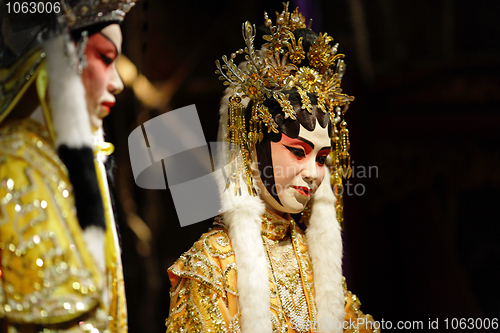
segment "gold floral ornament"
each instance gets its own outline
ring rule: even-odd
[[[271,53],[271,51],[267,50],[268,56],[263,60],[265,65],[264,69],[262,74],[265,79],[264,83],[268,88],[276,86],[283,87],[287,87],[292,88],[292,71],[297,71],[297,67],[295,65],[288,63],[288,60],[286,56],[282,56],[277,52]]]
[[[303,59],[305,59],[306,55],[305,50],[304,52],[302,42],[304,37],[300,37],[298,41],[296,41],[295,37],[292,32],[288,32],[290,39],[286,44],[288,48],[290,61],[291,61],[295,64],[300,64]]]
[[[269,111],[267,107],[261,104],[257,107],[256,108],[263,123],[268,127],[268,133],[272,132],[271,131],[271,130],[276,133],[278,133],[278,130],[277,125]]]
[[[284,3],[284,11],[276,14],[275,24],[264,12],[264,22],[270,33],[262,37],[265,41],[262,49],[258,51],[254,49],[255,33],[255,26],[247,22],[243,24],[243,35],[245,47],[232,53],[230,57],[222,56],[223,64],[216,60],[216,73],[223,82],[232,92],[228,109],[228,140],[230,144],[230,158],[236,157],[239,150],[243,153],[239,162],[248,163],[246,154],[250,151],[250,145],[259,142],[263,139],[263,126],[267,127],[267,132],[279,133],[277,124],[267,107],[263,104],[265,100],[273,98],[280,104],[285,118],[296,119],[296,113],[284,91],[296,88],[302,101],[302,108],[312,113],[313,108],[307,93],[316,94],[318,108],[329,115],[332,121],[334,134],[332,140],[335,148],[331,154],[335,174],[331,174],[335,184],[342,184],[342,179],[350,176],[349,136],[344,117],[350,103],[355,98],[342,93],[341,82],[345,70],[344,55],[337,53],[338,43],[333,45],[333,38],[324,33],[320,33],[307,52],[304,49],[302,36],[297,39],[293,31],[306,28],[304,16],[296,9],[290,13],[288,9],[288,3]],[[239,190],[239,178],[246,179],[249,191],[253,193],[251,183],[251,169],[245,165],[238,167],[236,162],[233,174],[228,181],[236,184]],[[241,102],[243,98],[250,98],[252,106],[248,129],[245,125],[245,107]],[[239,66],[235,64],[234,59],[242,54],[246,61]],[[341,194],[339,191],[338,202],[338,214],[341,220]],[[309,66],[299,66],[307,56]]]
[[[301,67],[296,74],[295,78],[298,86],[299,85],[304,89],[309,92],[317,94],[322,84],[321,80],[321,76],[318,72],[311,68],[307,67]]]
[[[260,80],[259,79],[258,74],[255,74],[255,73],[250,75],[250,79],[243,82],[242,81],[241,88],[242,92],[244,92],[245,97],[248,97],[253,100],[258,100],[265,99],[264,95],[263,94],[263,85],[264,83]]]
[[[298,10],[298,6],[290,15],[289,26],[291,31],[293,31],[297,29],[301,29],[306,28],[305,19],[305,17]],[[288,3],[286,3],[285,5],[284,3],[285,11],[289,12],[288,11]],[[312,22],[312,20],[311,20],[309,26]]]
[[[270,35],[264,35],[263,39],[268,42],[263,44],[263,48],[276,51],[282,54],[286,47],[286,40],[288,32],[289,15],[287,7],[281,14],[276,12],[276,17],[277,17],[275,26],[272,25],[272,20],[270,20],[266,12],[264,12],[265,24],[269,29],[271,33]]]
[[[274,93],[274,97],[275,99],[280,105],[285,115],[285,119],[290,117],[292,120],[296,120],[296,114],[294,109],[289,100],[289,96],[287,93],[286,95],[282,93]]]
[[[302,105],[301,108],[307,110],[311,115],[313,107],[308,96],[306,91],[304,90],[299,86],[297,86],[297,90],[300,96],[302,101]]]
[[[329,60],[332,58],[334,62],[337,59],[345,56],[341,54],[336,54],[336,47],[330,48],[329,43],[333,41],[333,38],[324,34],[320,33],[317,39],[313,42],[307,55],[310,65],[321,73],[324,73],[328,68],[329,63],[331,67],[331,63]]]
[[[345,112],[350,104],[354,99],[354,97],[347,95],[342,93],[341,84],[341,80],[343,75],[345,71],[345,65],[344,60],[340,59],[335,73],[328,77],[323,76],[322,84],[317,94],[319,100],[321,97],[325,102],[325,109],[322,111],[335,114],[334,109],[336,107],[342,107],[346,108]],[[319,108],[319,101],[318,106]]]

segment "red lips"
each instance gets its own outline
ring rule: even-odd
[[[103,102],[102,105],[103,109],[105,110],[108,115],[110,112],[111,106],[112,108],[115,104],[115,102]]]
[[[310,196],[311,194],[311,189],[307,188],[309,187],[297,186],[291,186],[296,190],[302,195],[306,196]]]

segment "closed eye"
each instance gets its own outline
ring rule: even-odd
[[[107,66],[111,65],[113,63],[113,59],[103,54],[100,54],[101,58],[106,65]]]
[[[292,147],[288,146],[285,145],[286,148],[294,155],[299,158],[303,158],[305,157],[305,153],[303,149],[297,148]]]

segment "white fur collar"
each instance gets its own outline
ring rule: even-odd
[[[341,228],[336,218],[335,203],[335,198],[330,183],[330,174],[327,172],[323,181],[314,196],[311,214],[308,227],[306,231],[306,240],[310,257],[312,261],[315,290],[315,302],[317,307],[318,333],[335,332],[343,332],[342,326],[345,317],[344,306],[344,296],[342,282],[343,277],[342,270],[342,247]]]
[[[44,42],[44,48],[46,55],[46,62],[49,79],[48,91],[50,99],[50,108],[52,112],[52,120],[56,136],[56,148],[63,144],[71,148],[93,147],[91,136],[91,127],[86,104],[85,93],[85,89],[76,68],[77,60],[75,47],[72,43],[65,40],[64,34]]]

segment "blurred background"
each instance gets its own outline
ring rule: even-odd
[[[444,318],[494,318],[500,315],[500,163],[500,2],[496,0],[431,0],[409,1],[386,0],[298,0],[290,3],[291,10],[298,6],[307,19],[313,18],[313,30],[327,33],[340,43],[339,52],[346,54],[347,72],[343,81],[343,91],[356,97],[346,116],[350,132],[354,177],[349,181],[351,192],[345,194],[344,271],[349,289],[361,298],[363,311],[385,321],[441,319],[438,331],[444,330]],[[120,67],[126,87],[105,123],[107,139],[116,145],[115,189],[122,240],[130,332],[163,332],[169,306],[169,281],[166,269],[209,228],[211,220],[180,228],[169,190],[144,190],[134,184],[126,141],[130,132],[144,122],[162,113],[192,104],[196,105],[207,142],[216,141],[219,103],[224,87],[214,73],[216,60],[242,47],[241,24],[247,20],[258,25],[263,23],[264,10],[275,21],[275,12],[284,9],[280,1],[187,0],[183,1],[143,0],[128,15],[122,26],[124,36],[123,57]]]

